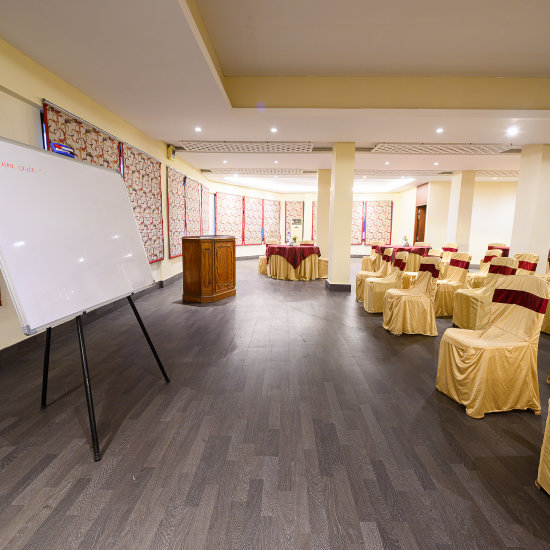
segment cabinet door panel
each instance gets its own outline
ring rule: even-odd
[[[232,288],[235,286],[234,275],[235,270],[234,257],[234,245],[230,242],[223,242],[219,243],[215,243],[215,271],[216,291],[220,291]]]

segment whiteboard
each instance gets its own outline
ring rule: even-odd
[[[152,285],[154,281],[122,178],[119,173],[0,138],[0,265],[24,333],[29,335],[76,317],[82,313],[127,296]]]

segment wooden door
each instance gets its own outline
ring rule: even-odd
[[[420,242],[424,241],[425,235],[426,213],[426,205],[416,207],[415,227],[414,232],[414,242]]]

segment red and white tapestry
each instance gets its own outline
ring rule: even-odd
[[[174,258],[182,255],[182,238],[185,234],[185,176],[171,167],[167,167],[167,198],[168,208],[169,258]]]
[[[264,220],[263,224],[264,232],[264,242],[271,241],[281,241],[280,228],[281,202],[279,201],[264,199],[263,204]]]
[[[317,243],[317,235],[318,213],[318,205],[317,201],[313,201],[312,204],[312,240]]]
[[[72,147],[77,159],[120,172],[120,144],[118,140],[90,124],[79,119],[70,114],[47,103],[43,103],[44,117],[48,150],[51,150],[50,142],[59,143]]]
[[[201,215],[200,211],[201,195],[201,185],[196,181],[186,176],[185,185],[185,200],[186,222],[186,236],[200,236],[201,232]]]
[[[352,206],[352,217],[351,240],[351,245],[361,245],[363,238],[363,201],[353,201]]]
[[[365,244],[371,244],[376,241],[387,243],[391,243],[392,219],[393,201],[367,201],[365,212]]]
[[[236,240],[236,245],[242,245],[243,221],[243,217],[242,196],[227,194],[218,192],[216,195],[216,235],[224,235],[235,236]]]
[[[124,179],[130,200],[149,262],[153,263],[162,260],[164,256],[161,181],[161,163],[131,146],[123,144]]]
[[[285,201],[285,238],[290,233],[291,227],[291,222],[293,218],[301,218],[303,221],[304,213],[304,201]]]
[[[210,235],[209,228],[209,190],[206,186],[202,185],[201,188],[201,235]]]
[[[250,197],[244,197],[244,245],[257,245],[262,244],[263,210],[262,199]]]

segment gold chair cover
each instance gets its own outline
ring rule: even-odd
[[[261,256],[259,256],[258,271],[258,273],[263,275],[267,275],[267,259],[265,255]]]
[[[362,263],[361,270],[364,271],[375,271],[374,267],[374,263],[378,255],[374,247],[373,247],[371,251],[371,255],[362,257]]]
[[[539,258],[538,254],[525,253],[520,254],[515,254],[513,257],[519,261],[517,275],[534,275],[538,264]]]
[[[536,412],[541,411],[537,373],[537,355],[540,330],[547,303],[547,288],[542,280],[535,277],[514,275],[500,278],[494,291],[488,328],[481,330],[470,330],[450,328],[445,331],[440,344],[436,388],[454,400],[466,406],[466,413],[473,418],[482,418],[485,413],[507,411],[517,409],[532,409]]]
[[[435,313],[436,317],[441,316],[451,316],[453,313],[454,299],[454,295],[457,290],[465,287],[467,274],[471,259],[471,255],[467,253],[454,253],[451,258],[445,279],[440,278],[437,282],[435,301]]]
[[[444,243],[442,249],[443,252],[442,257],[442,262],[440,268],[440,278],[445,280],[447,271],[452,254],[458,252],[458,243]]]
[[[547,418],[543,441],[541,449],[537,480],[538,485],[544,489],[548,493],[550,493],[550,413]],[[549,411],[550,409],[550,399],[549,401]]]
[[[328,260],[327,258],[319,257],[318,260],[318,277],[320,278],[324,278],[324,279],[328,278]]]
[[[425,257],[422,261],[418,275],[412,287],[408,290],[398,289],[390,289],[385,292],[383,303],[383,327],[397,336],[403,333],[414,334],[423,334],[431,336],[437,336],[437,329],[435,319],[434,301],[436,288],[436,283],[439,273],[440,258],[432,257]]]
[[[496,250],[487,250],[484,257],[480,262],[480,268],[479,272],[473,273],[468,273],[466,283],[468,288],[481,288],[485,283],[491,260],[495,257],[502,257],[502,250],[494,249]]]
[[[424,246],[429,247],[432,245],[428,242],[416,242],[415,241],[414,246]]]
[[[485,328],[489,321],[493,292],[497,284],[500,277],[512,275],[516,274],[518,263],[517,259],[506,257],[495,257],[491,260],[488,274],[484,286],[476,289],[460,289],[455,293],[454,298],[453,324],[463,329],[478,330]]]
[[[392,288],[401,289],[402,274],[407,262],[408,251],[397,252],[392,268],[392,272],[386,278],[367,278],[364,282],[364,297],[363,301],[365,310],[370,313],[381,313],[383,310],[383,299],[386,291]]]
[[[283,280],[299,281],[314,280],[319,278],[318,271],[318,254],[312,254],[304,259],[298,267],[299,268],[294,268],[286,259],[278,255],[272,255],[269,260],[268,267],[268,275],[272,278]]]
[[[364,280],[369,277],[382,278],[390,274],[392,265],[391,260],[393,253],[393,248],[385,248],[382,258],[381,267],[376,271],[371,272],[365,271],[359,271],[356,275],[356,299],[359,303],[363,301],[364,291]]]

